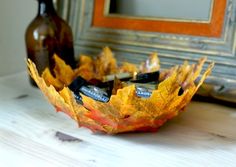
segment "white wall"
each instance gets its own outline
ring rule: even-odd
[[[26,28],[30,22],[35,16],[37,12],[37,0],[0,0],[0,76],[9,74],[14,73],[18,71],[22,71],[26,69],[26,62],[25,64],[26,53],[24,35]]]

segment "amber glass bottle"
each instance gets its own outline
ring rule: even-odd
[[[52,0],[38,0],[38,11],[37,15],[29,25],[26,31],[25,35],[25,39],[27,52],[27,56],[35,63],[40,75],[44,69],[48,67],[52,70],[54,65],[54,61],[53,61],[52,57],[55,53],[59,56],[68,64],[74,69],[76,65],[74,57],[73,38],[72,32],[70,26],[62,19],[58,16],[54,7]],[[35,84],[32,79],[31,81],[34,86]]]

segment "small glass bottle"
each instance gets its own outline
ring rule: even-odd
[[[43,71],[48,66],[52,72],[54,65],[54,61],[52,58],[55,53],[61,58],[69,65],[73,68],[75,68],[76,64],[74,57],[73,38],[72,32],[70,26],[61,18],[57,14],[53,4],[52,0],[38,0],[38,11],[37,15],[29,25],[27,29],[25,34],[25,38],[27,53],[27,57],[33,61],[36,65],[40,75]],[[34,81],[31,78],[31,85],[35,85]]]

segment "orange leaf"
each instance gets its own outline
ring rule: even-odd
[[[192,97],[196,92],[199,87],[210,73],[214,65],[213,63],[209,65],[205,72],[202,74],[198,84],[195,84],[196,80],[199,76],[206,58],[202,58],[196,65],[189,65],[187,61],[181,66],[177,66],[167,71],[161,73],[162,81],[152,93],[151,98],[141,98],[136,95],[136,85],[123,85],[119,80],[115,80],[113,94],[110,98],[109,102],[103,103],[81,94],[83,102],[83,105],[77,103],[72,92],[66,86],[72,79],[75,72],[68,70],[65,71],[70,71],[70,76],[69,80],[63,71],[64,68],[67,68],[62,62],[58,61],[57,72],[56,79],[51,75],[49,71],[45,71],[43,77],[40,77],[34,65],[31,60],[28,60],[28,65],[29,71],[32,77],[38,85],[41,90],[52,104],[59,110],[63,111],[77,121],[80,126],[83,126],[88,128],[95,132],[104,132],[110,134],[120,133],[134,131],[155,131],[168,120],[179,114],[191,100]],[[97,72],[102,76],[115,71],[116,67],[115,59],[113,58],[109,49],[105,48],[103,53],[109,60],[102,65],[101,70],[97,65],[102,62],[104,56],[97,59],[99,63],[90,69],[89,73],[95,69],[92,68],[97,68]],[[144,69],[149,72],[159,69],[157,65],[152,66],[152,64],[156,64],[159,60],[150,58],[146,66],[152,67],[150,68]],[[92,60],[83,57],[80,66],[87,64],[92,64]],[[60,87],[61,83],[65,86],[59,91],[53,87]],[[89,69],[89,67],[87,66],[80,69]],[[106,68],[106,72],[99,71]],[[107,67],[111,64],[111,68]]]
[[[55,54],[53,57],[55,61],[54,73],[55,73],[56,78],[66,85],[66,86],[70,84],[73,80],[75,76],[74,72],[70,66],[68,65],[60,58]]]
[[[110,74],[115,74],[117,71],[117,65],[116,60],[113,56],[113,54],[109,48],[107,47],[106,46],[97,58],[96,58],[94,62],[95,64],[95,73],[98,77],[102,79],[103,76]]]
[[[143,73],[147,73],[157,71],[160,69],[160,63],[157,53],[152,53],[147,60],[140,65],[140,72]]]
[[[123,62],[121,68],[120,66],[119,70],[121,73],[124,72],[128,72],[133,73],[138,72],[138,69],[136,65],[131,63],[125,62]]]

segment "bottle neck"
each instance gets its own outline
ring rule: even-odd
[[[38,8],[38,15],[44,16],[45,15],[56,15],[56,11],[54,7],[53,2],[52,0],[38,0],[38,5],[39,3]]]

